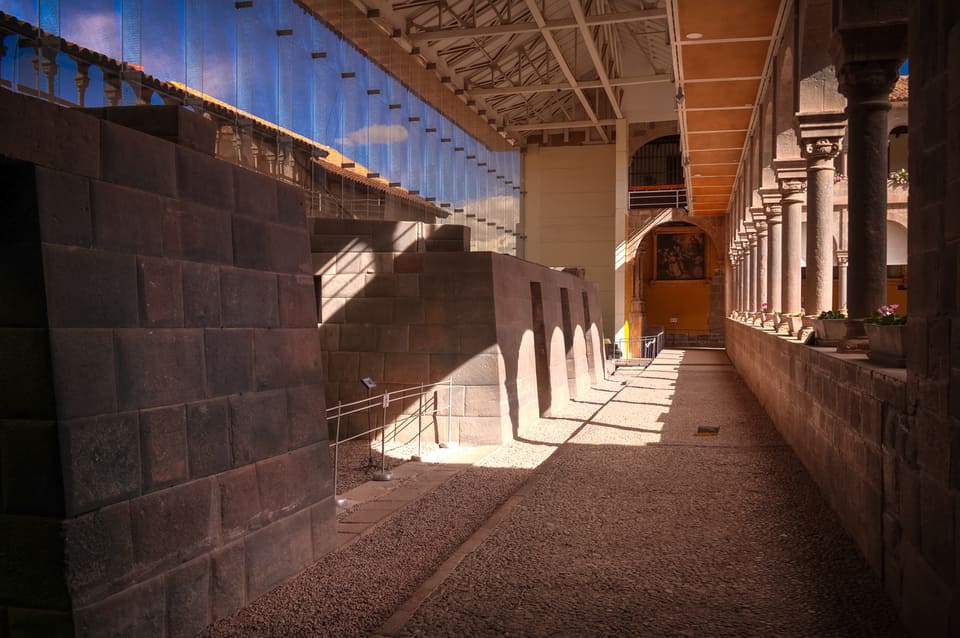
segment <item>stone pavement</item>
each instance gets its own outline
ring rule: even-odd
[[[624,385],[602,402],[570,439],[377,631],[381,636],[898,636],[904,634],[873,573],[869,571],[794,454],[783,442],[722,351],[666,351],[641,375],[618,371]],[[720,426],[716,436],[696,436],[699,426]]]

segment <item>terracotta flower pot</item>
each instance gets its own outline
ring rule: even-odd
[[[824,346],[836,346],[846,335],[846,319],[820,319],[816,318],[812,320],[817,337],[817,344]]]
[[[863,323],[870,343],[870,349],[868,353],[868,358],[875,363],[889,367],[905,367],[905,361],[904,342],[906,334],[906,325],[884,325],[872,323]]]

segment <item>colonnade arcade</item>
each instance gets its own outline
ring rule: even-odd
[[[863,318],[888,301],[887,278],[888,198],[892,217],[905,224],[906,188],[889,182],[887,146],[892,124],[905,125],[906,102],[897,101],[891,118],[891,97],[907,53],[906,25],[902,22],[860,23],[841,7],[832,18],[830,2],[806,2],[785,26],[778,50],[765,78],[765,93],[750,131],[734,187],[727,231],[728,261],[727,309],[742,312],[776,311],[812,315],[831,309],[846,309],[850,318]],[[839,272],[835,290],[834,266]]]

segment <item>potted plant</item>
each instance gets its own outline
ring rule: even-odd
[[[883,305],[873,312],[870,317],[864,320],[864,327],[869,339],[870,349],[868,353],[868,358],[876,363],[889,367],[905,367],[904,341],[907,316],[895,314],[899,304]]]
[[[837,346],[846,334],[845,314],[841,311],[837,310],[827,310],[822,312],[819,316],[813,319],[814,329],[816,333],[817,340],[817,344],[823,346]]]

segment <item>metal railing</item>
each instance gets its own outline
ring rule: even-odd
[[[687,192],[685,188],[668,189],[656,190],[652,189],[636,190],[629,191],[629,209],[650,208],[687,208]]]
[[[659,329],[656,333],[637,338],[619,339],[611,344],[607,344],[607,359],[619,360],[640,359],[653,360],[664,349],[664,329]]]
[[[326,410],[327,422],[335,421],[335,436],[329,447],[334,449],[334,493],[337,494],[340,445],[366,436],[370,438],[371,460],[372,467],[372,436],[380,431],[381,454],[381,467],[373,476],[373,480],[384,481],[392,480],[393,476],[386,466],[386,450],[387,430],[392,425],[392,440],[396,442],[397,434],[416,422],[417,454],[411,458],[418,461],[422,459],[423,416],[428,414],[435,419],[441,419],[438,392],[445,390],[447,394],[446,413],[446,439],[439,442],[440,447],[454,447],[456,443],[452,435],[453,396],[454,385],[452,379],[445,382],[410,386],[347,403],[340,402]],[[369,427],[363,431],[341,439],[340,434],[343,418],[379,409],[383,410],[379,425]],[[402,409],[388,422],[388,407],[399,403]],[[415,411],[403,412],[403,406],[414,401],[418,403]],[[347,501],[337,496],[337,504],[343,506]],[[460,389],[466,386],[456,385]]]

